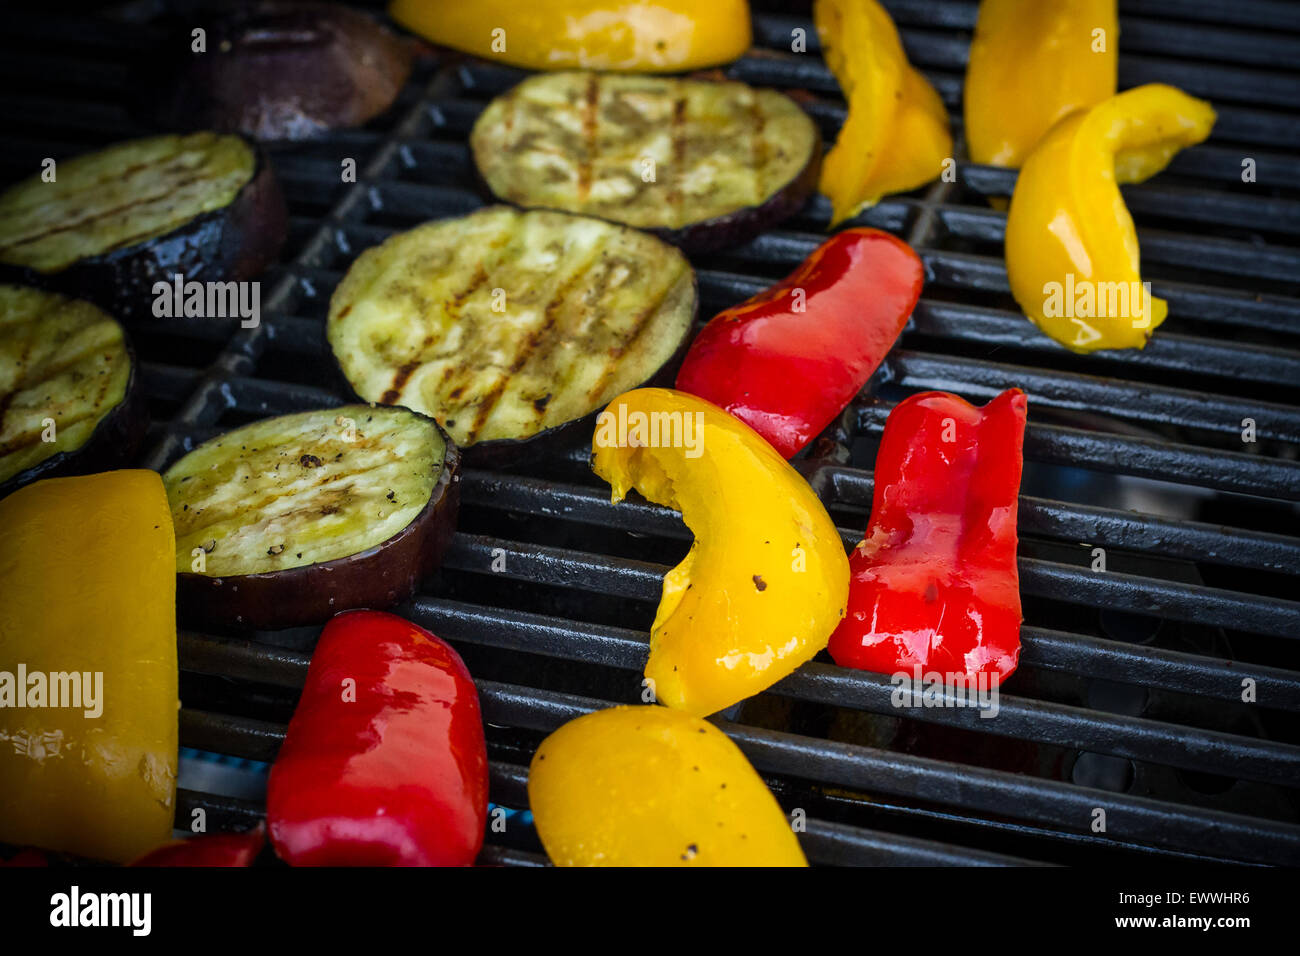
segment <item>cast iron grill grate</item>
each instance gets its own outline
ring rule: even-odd
[[[1022,662],[991,721],[959,708],[894,709],[888,678],[815,663],[731,712],[723,723],[787,807],[806,810],[808,856],[817,863],[1063,863],[1175,857],[1300,864],[1300,607],[1291,585],[1300,569],[1300,239],[1300,71],[1300,12],[1285,3],[1188,1],[1123,5],[1121,87],[1161,79],[1213,100],[1221,118],[1210,143],[1181,154],[1164,176],[1125,191],[1139,228],[1145,274],[1172,314],[1146,350],[1079,358],[1055,346],[1025,321],[1009,297],[1000,249],[1004,218],[986,199],[1009,194],[1015,174],[958,160],[956,180],[886,200],[857,220],[907,237],[927,264],[927,289],[902,339],[869,387],[800,464],[852,545],[866,522],[875,445],[891,405],[914,391],[941,387],[980,401],[1013,384],[1030,393],[1020,568],[1026,616]],[[403,613],[455,643],[479,681],[489,732],[493,800],[524,808],[527,761],[542,735],[582,711],[641,699],[640,673],[662,573],[685,553],[690,536],[673,513],[643,504],[612,505],[580,455],[507,473],[467,473],[461,529],[445,569]],[[483,105],[523,75],[512,69],[451,56],[419,70],[392,111],[368,127],[272,156],[290,203],[292,230],[281,264],[263,279],[262,324],[253,330],[214,320],[161,320],[134,327],[156,422],[144,464],[161,468],[205,437],[248,419],[343,402],[331,383],[321,327],[332,289],[355,254],[400,229],[481,206],[464,140]],[[5,180],[29,174],[44,156],[61,157],[148,131],[125,110],[133,60],[149,55],[159,36],[143,24],[12,13],[0,58]],[[256,641],[182,633],[182,744],[257,761],[273,758],[306,668],[312,633],[261,634]],[[846,111],[806,15],[757,14],[755,51],[724,72],[748,83],[809,91],[805,104],[831,141]],[[817,198],[796,218],[742,246],[698,260],[703,318],[755,292],[791,269],[823,238],[829,204]],[[936,83],[960,132],[960,90],[975,3],[890,1],[912,60]],[[258,802],[182,790],[178,821],[205,807],[211,828],[245,824],[261,814]],[[503,833],[489,832],[485,862],[543,863],[532,829],[514,817]],[[789,52],[794,29],[804,29],[810,56]],[[358,182],[340,182],[342,159],[357,160]],[[1244,418],[1254,419],[1258,442],[1241,442]],[[1256,681],[1257,703],[1241,702],[1245,678]],[[1107,571],[1092,571],[1094,548],[1106,549]],[[1245,158],[1255,161],[1256,183],[1241,180]],[[1093,832],[1096,808],[1106,810],[1106,832]]]

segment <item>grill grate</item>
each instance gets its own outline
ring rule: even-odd
[[[1010,193],[1015,173],[958,161],[958,180],[883,201],[857,221],[905,236],[927,266],[926,291],[902,339],[869,387],[799,463],[851,544],[859,540],[871,499],[874,450],[890,408],[909,392],[940,387],[979,401],[1015,384],[1030,394],[1019,565],[1026,616],[1022,664],[990,721],[958,708],[893,709],[888,678],[814,662],[721,721],[787,807],[807,810],[806,850],[814,863],[1067,863],[1174,857],[1300,864],[1300,608],[1292,588],[1300,561],[1300,296],[1300,157],[1300,14],[1267,0],[1148,2],[1122,18],[1121,87],[1161,79],[1213,100],[1220,118],[1211,142],[1181,154],[1156,182],[1126,188],[1154,293],[1170,300],[1171,318],[1145,350],[1079,358],[1055,346],[1027,324],[1010,298],[1000,252],[1004,217],[985,200]],[[526,765],[540,737],[580,712],[636,700],[661,574],[684,554],[690,537],[674,513],[641,503],[615,506],[577,454],[515,474],[469,471],[464,480],[461,529],[443,572],[402,612],[455,643],[479,681],[488,728],[494,801],[526,807]],[[263,324],[247,330],[214,319],[139,322],[133,333],[156,420],[145,465],[162,468],[203,438],[252,418],[342,403],[331,387],[321,325],[332,289],[355,254],[402,228],[479,207],[465,137],[484,103],[524,75],[510,68],[451,58],[420,69],[390,114],[367,127],[272,157],[290,203],[291,233],[282,264],[263,278]],[[132,59],[149,54],[159,36],[138,23],[64,20],[20,11],[7,15],[0,108],[8,143],[0,164],[6,180],[27,174],[40,162],[148,131],[124,111]],[[255,761],[273,758],[306,670],[312,633],[288,632],[248,641],[182,632],[182,743]],[[819,197],[780,229],[696,262],[705,317],[787,274],[823,237],[830,206]],[[832,141],[846,109],[821,58],[788,53],[792,29],[804,29],[811,55],[817,38],[807,17],[758,13],[755,51],[725,71],[734,80],[811,92],[806,105]],[[912,60],[936,85],[960,131],[960,92],[974,3],[889,1]],[[247,824],[262,813],[258,802],[182,790],[177,818],[204,807],[214,828]],[[531,828],[516,822],[489,837],[483,861],[534,866],[546,862]],[[358,161],[358,183],[339,182],[342,159]],[[1241,703],[1242,679],[1257,681],[1258,704]],[[1241,443],[1242,418],[1255,420],[1259,442]],[[1241,182],[1242,158],[1255,159],[1258,183]],[[1106,548],[1109,571],[1090,570],[1095,547]],[[1106,833],[1091,831],[1096,807],[1106,809]],[[16,92],[33,75],[42,78],[41,93]],[[505,573],[490,573],[493,554],[505,555]]]

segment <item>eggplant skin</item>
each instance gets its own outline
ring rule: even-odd
[[[88,300],[121,320],[152,318],[155,284],[161,281],[171,283],[175,274],[182,274],[187,281],[248,281],[258,276],[277,258],[288,232],[288,209],[278,181],[264,153],[254,147],[255,165],[252,177],[227,206],[197,216],[164,235],[97,255],[83,258],[54,273],[0,262],[0,281],[28,285]]]
[[[184,572],[177,575],[178,614],[182,623],[198,628],[233,633],[321,624],[346,609],[382,610],[410,599],[420,582],[440,567],[455,534],[460,501],[461,453],[453,441],[437,423],[415,411],[410,413],[435,425],[445,447],[442,469],[422,510],[399,532],[378,545],[356,553],[310,565],[262,573],[221,576]]]
[[[408,39],[399,37],[364,14],[339,4],[273,2],[228,7],[207,23],[206,53],[189,53],[189,43],[178,44],[188,52],[181,62],[173,65],[159,119],[174,129],[204,128],[239,133],[263,143],[307,141],[320,138],[334,128],[360,126],[389,108],[411,74],[414,46]]]
[[[123,329],[123,343],[130,369],[123,398],[101,417],[92,434],[78,448],[58,453],[13,476],[0,485],[0,499],[5,497],[22,487],[42,479],[91,474],[130,465],[144,440],[150,423],[149,405],[141,379],[137,357],[129,336]]]
[[[650,233],[690,253],[704,253],[741,243],[797,213],[817,187],[823,149],[819,128],[794,100],[780,93],[725,80],[612,75],[583,72],[532,75],[492,101],[475,122],[470,138],[477,180],[486,196],[528,208],[556,209],[622,223]]]

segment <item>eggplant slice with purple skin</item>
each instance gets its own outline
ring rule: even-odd
[[[469,140],[479,176],[497,198],[525,207],[558,209],[607,219],[649,231],[690,252],[704,252],[743,242],[798,212],[816,187],[823,147],[817,125],[790,97],[736,82],[583,72],[562,72],[532,76],[492,101],[476,121]]]
[[[174,275],[205,282],[245,281],[257,275],[277,256],[287,230],[287,208],[274,174],[263,156],[240,137],[203,132],[183,136],[169,135],[129,141],[58,163],[51,183],[36,175],[0,192],[0,277],[89,299],[123,320],[152,314],[155,283],[171,283]]]
[[[239,133],[265,143],[313,140],[337,128],[360,126],[390,108],[411,73],[415,42],[398,36],[360,12],[334,3],[291,3],[274,1],[242,4],[223,10],[207,24],[205,52],[190,52],[186,30],[184,59],[170,75],[161,118],[171,128],[200,128]]]
[[[129,461],[141,443],[148,425],[147,403],[142,390],[133,351],[120,324],[91,303],[28,287],[0,284],[0,497],[38,479],[108,470]]]
[[[276,417],[248,424],[204,443],[171,466],[163,476],[177,536],[178,606],[184,619],[232,630],[267,629],[322,623],[341,611],[357,608],[382,609],[410,598],[419,582],[439,566],[455,532],[459,498],[460,455],[454,443],[432,419],[404,408],[353,405]]]
[[[617,394],[655,379],[684,350],[697,311],[696,277],[681,251],[651,235],[607,221],[552,211],[526,211],[496,205],[462,217],[431,222],[394,236],[359,255],[333,294],[326,327],[328,341],[346,382],[362,400],[409,407],[439,420],[475,466],[497,467],[590,441],[592,428],[583,426]]]

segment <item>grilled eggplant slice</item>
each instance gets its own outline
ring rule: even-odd
[[[680,251],[645,233],[602,220],[550,211],[524,211],[497,205],[460,218],[432,222],[392,237],[358,257],[332,296],[327,326],[328,341],[348,383],[363,400],[410,407],[436,418],[476,464],[500,464],[522,455],[521,442],[557,448],[561,428],[576,439],[582,423],[624,390],[654,379],[686,346],[698,301],[693,271]]]
[[[202,281],[242,281],[257,275],[277,254],[287,229],[287,209],[269,164],[240,137],[203,132],[185,136],[170,135],[130,141],[58,164],[53,183],[34,176],[0,193],[0,275],[88,299],[121,318],[151,314],[155,282],[170,282],[175,274]]]
[[[476,122],[469,140],[478,172],[494,196],[522,206],[551,208],[600,217],[648,230],[689,251],[706,251],[743,241],[797,212],[816,186],[821,154],[821,136],[811,118],[788,96],[739,83],[583,72],[534,75],[491,102]]]
[[[435,421],[407,409],[355,405],[282,416],[249,424],[207,442],[180,459],[163,475],[176,531],[179,606],[185,618],[233,629],[266,629],[319,623],[348,608],[385,608],[410,597],[419,581],[439,565],[454,533],[459,499],[459,451]]]
[[[178,70],[162,110],[163,121],[173,128],[200,128],[239,133],[262,142],[314,140],[334,128],[360,126],[389,108],[412,71],[413,45],[359,12],[335,3],[291,3],[274,1],[241,5],[224,11],[207,26],[207,51],[188,53]]]
[[[147,405],[138,378],[133,352],[120,324],[92,304],[28,287],[0,284],[0,497],[37,479],[107,470],[128,461],[141,443],[148,423]]]

